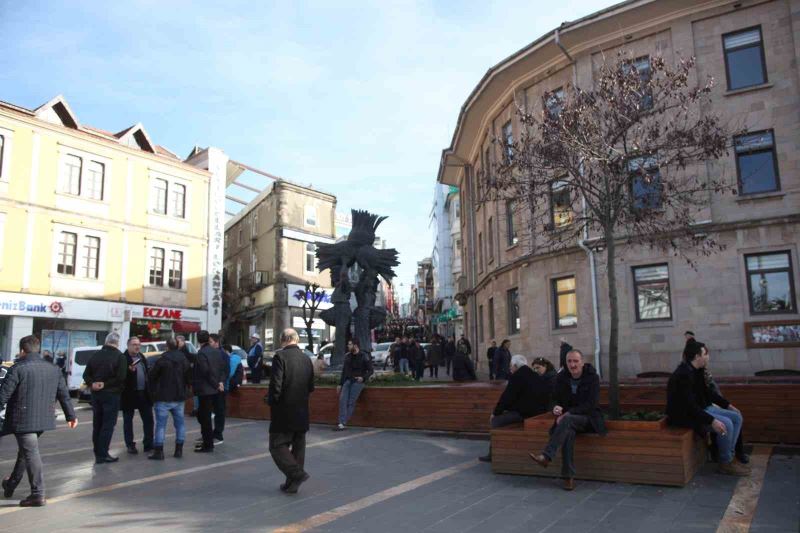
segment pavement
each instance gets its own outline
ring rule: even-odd
[[[625,532],[740,532],[788,533],[800,531],[800,448],[766,448],[772,455],[763,457],[763,483],[716,475],[712,465],[706,465],[688,486],[680,489],[614,483],[580,482],[573,493],[564,492],[556,479],[491,474],[490,466],[475,459],[487,451],[486,438],[440,433],[353,428],[335,433],[328,426],[315,426],[309,431],[306,468],[312,476],[297,495],[286,495],[277,488],[283,480],[267,453],[267,422],[228,419],[224,443],[212,454],[194,454],[190,444],[200,433],[195,421],[187,418],[187,449],[183,459],[147,460],[145,454],[126,455],[119,420],[111,453],[120,457],[120,462],[94,466],[91,448],[91,414],[82,411],[75,431],[62,426],[41,438],[48,502],[44,508],[19,508],[16,500],[28,494],[27,480],[23,480],[13,500],[0,500],[0,532],[100,530],[118,532],[147,531],[188,532],[212,531],[439,532]],[[7,476],[17,452],[14,438],[0,438],[0,472]],[[749,486],[750,491],[743,507],[734,496]],[[174,436],[168,429],[166,452],[171,452]]]

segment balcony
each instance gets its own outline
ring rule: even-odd
[[[273,276],[271,271],[255,271],[242,275],[239,280],[239,294],[250,294],[259,290],[273,283]]]

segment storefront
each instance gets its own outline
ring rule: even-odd
[[[307,301],[312,302],[314,297],[310,292],[306,292],[305,286],[297,284],[287,284],[287,301],[290,312],[291,323],[290,327],[296,330],[300,338],[300,346],[306,347],[309,343],[306,320],[312,318],[308,308],[304,318],[303,308]],[[332,307],[331,299],[332,289],[326,288],[319,288],[317,292],[318,306],[315,313],[311,331],[315,352],[319,349],[324,342],[332,339],[335,328],[326,324],[319,316],[319,312]]]
[[[143,342],[162,341],[177,335],[183,335],[189,340],[196,344],[196,333],[205,327],[206,312],[202,310],[140,306],[131,306],[131,312],[130,325],[128,333],[128,337],[137,336]]]

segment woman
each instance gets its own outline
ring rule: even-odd
[[[553,364],[547,359],[543,357],[538,357],[533,360],[531,365],[535,373],[542,378],[541,384],[537,388],[536,396],[538,405],[545,406],[545,412],[549,411],[555,384],[555,378],[557,374]]]

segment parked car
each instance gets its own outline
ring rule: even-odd
[[[391,366],[392,364],[390,356],[390,347],[395,343],[391,342],[385,342],[374,345],[374,349],[372,353],[373,361],[375,365],[385,365]]]
[[[0,366],[0,386],[5,378],[8,371],[8,367],[7,367],[4,362],[3,366]],[[0,426],[2,426],[4,420],[5,412],[5,406],[0,406]]]
[[[69,357],[65,364],[66,379],[69,392],[79,397],[89,394],[84,386],[83,375],[86,366],[89,360],[103,346],[96,346],[92,347],[77,347],[72,349],[69,354]]]
[[[141,353],[149,359],[159,356],[166,350],[166,341],[148,341],[141,343]],[[197,353],[197,349],[190,341],[186,341],[186,345],[188,346],[189,352],[193,354]]]

